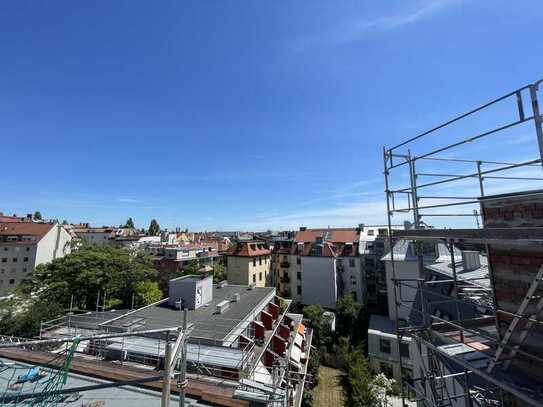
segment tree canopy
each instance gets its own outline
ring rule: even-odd
[[[33,216],[34,219],[37,220],[42,220],[42,215],[40,211],[35,211],[34,215]]]
[[[150,223],[148,234],[151,236],[156,236],[160,234],[160,227],[156,219],[152,219]]]
[[[107,299],[106,306],[130,307],[133,293],[139,295],[144,299],[148,295],[142,295],[142,288],[152,289],[150,285],[137,285],[143,282],[156,284],[156,272],[147,254],[139,252],[132,253],[126,249],[106,246],[83,246],[78,250],[64,257],[56,259],[51,263],[37,266],[31,283],[32,291],[39,293],[40,298],[60,305],[65,308],[69,307],[71,299],[73,294],[73,306],[82,309],[94,309],[99,296]],[[156,292],[153,288],[155,294],[150,297],[156,298]]]
[[[129,228],[134,228],[135,226],[132,218],[130,217],[129,217],[124,226],[124,227]]]

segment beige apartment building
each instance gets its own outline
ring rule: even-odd
[[[13,222],[11,223],[0,223],[0,297],[9,295],[21,281],[31,279],[34,269],[37,265],[50,262],[56,258],[62,257],[71,251],[72,236],[64,227],[56,223]]]
[[[253,284],[258,287],[266,287],[270,282],[271,252],[265,243],[260,241],[238,241],[228,251],[226,255],[226,271],[228,283],[235,285],[246,285]]]

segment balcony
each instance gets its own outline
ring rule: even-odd
[[[290,266],[290,265],[289,261],[285,261],[285,260],[280,262],[280,267],[283,268],[289,268]]]

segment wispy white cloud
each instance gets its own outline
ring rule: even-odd
[[[119,197],[115,199],[117,202],[126,203],[142,203],[143,201],[137,199],[121,197]]]
[[[364,16],[347,19],[321,33],[307,36],[302,38],[295,43],[295,50],[301,50],[315,46],[324,45],[339,45],[356,41],[366,38],[369,33],[377,31],[388,31],[408,25],[416,23],[442,11],[461,2],[463,0],[426,0],[417,3],[415,7],[406,8],[398,13],[374,17],[370,17]]]
[[[315,227],[325,227],[329,226],[338,227],[353,227],[360,223],[371,224],[385,224],[387,220],[386,213],[386,204],[384,199],[379,200],[350,204],[330,205],[322,208],[306,210],[293,211],[278,215],[258,218],[254,221],[230,225],[233,229],[252,230],[281,229],[296,229],[300,226]],[[399,216],[395,218],[395,222],[401,222],[405,217]]]

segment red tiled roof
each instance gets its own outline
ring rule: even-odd
[[[316,241],[317,237],[322,237],[326,241],[334,243],[342,243],[349,242],[353,243],[358,241],[360,237],[358,229],[352,228],[332,228],[328,229],[307,229],[302,231],[298,231],[294,239],[295,242],[312,242]]]
[[[0,216],[0,223],[6,223],[25,222],[31,222],[31,219],[26,217],[9,216],[1,215]]]
[[[227,251],[227,255],[232,256],[238,256],[249,257],[272,254],[268,248],[265,242],[255,241],[242,241],[235,244]]]
[[[322,243],[322,249],[318,249],[318,243],[314,242],[277,242],[273,250],[274,254],[288,254],[306,256],[345,257],[354,256],[358,256],[359,247],[359,243],[355,241],[351,244],[341,243],[335,243],[326,241]]]
[[[20,222],[15,222],[11,223],[0,223],[0,236],[36,236],[38,241],[49,232],[53,228],[54,224],[52,223],[42,223]]]

